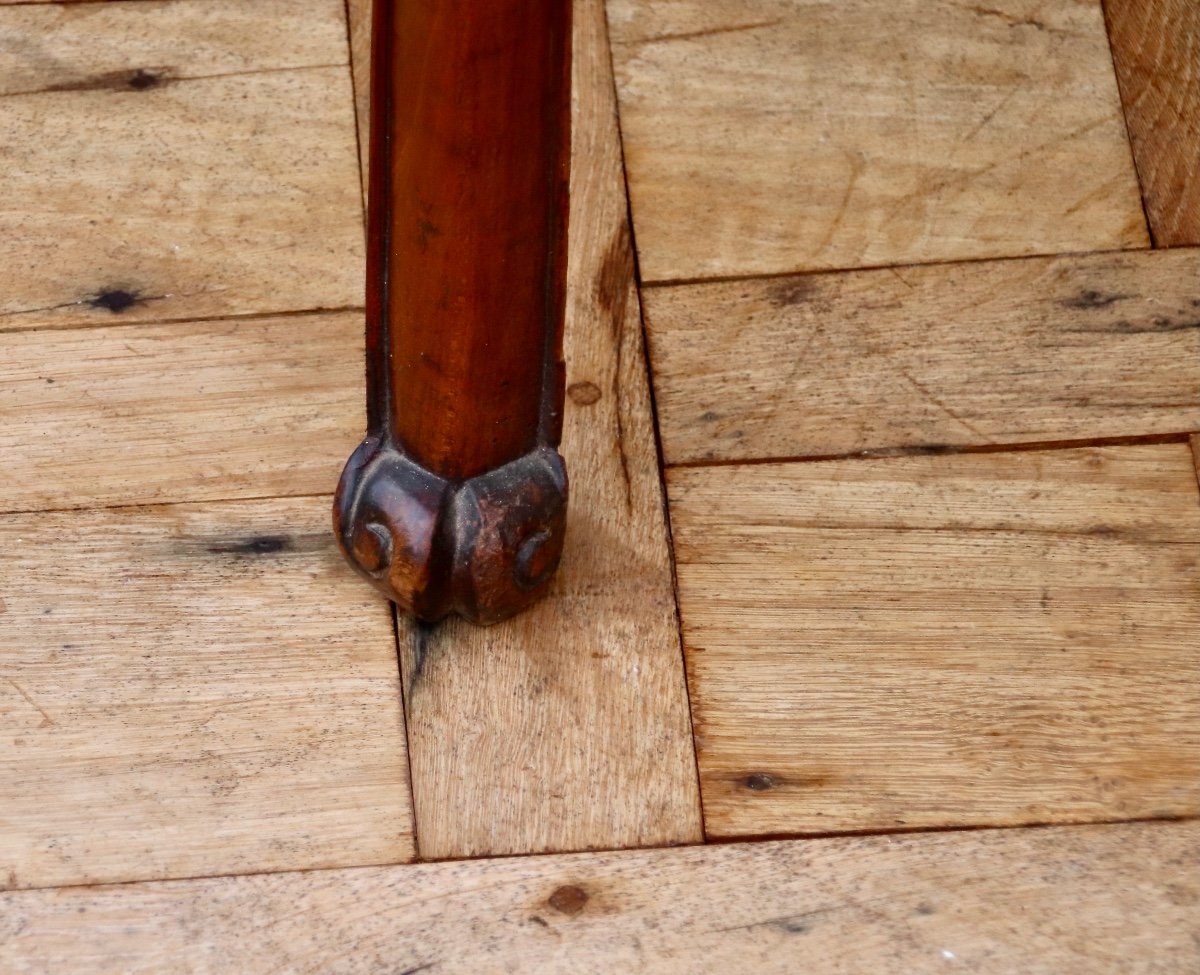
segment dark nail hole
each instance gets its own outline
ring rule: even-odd
[[[94,297],[88,300],[88,304],[95,308],[102,308],[114,313],[120,313],[136,304],[138,299],[137,294],[121,289],[113,289],[100,292]]]
[[[752,791],[760,792],[770,790],[776,786],[776,781],[773,777],[766,773],[758,772],[746,776],[742,783],[744,787]]]
[[[160,77],[143,69],[138,69],[129,76],[127,84],[130,88],[136,90],[144,90],[159,85]]]
[[[1088,289],[1080,291],[1077,296],[1061,301],[1060,304],[1069,308],[1084,310],[1105,308],[1115,303],[1130,298],[1128,294],[1105,294],[1095,290]]]
[[[281,536],[260,536],[229,544],[208,547],[208,552],[216,554],[273,554],[291,549],[291,543],[288,538]]]

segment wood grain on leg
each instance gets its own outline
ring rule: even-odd
[[[1153,240],[1159,248],[1200,244],[1200,29],[1200,6],[1190,0],[1104,0],[1114,61]]]
[[[668,472],[683,622],[708,835],[722,837],[1200,815],[1200,659],[1195,650],[1200,624],[1200,495],[1186,444],[792,464],[675,469]]]
[[[887,269],[645,289],[643,295],[664,453],[668,463],[801,457],[1178,433],[1200,428],[1200,249],[1170,252],[1104,254]]]
[[[420,854],[438,858],[691,842],[701,839],[697,788],[645,369],[601,2],[592,0],[576,7],[574,150],[566,348],[568,390],[562,451],[572,472],[573,491],[564,558],[547,600],[515,619],[484,630],[449,620],[433,629],[404,622],[400,632]]]
[[[1034,0],[930,3],[926,0],[726,0],[612,0],[610,10],[631,200],[644,282],[1147,246],[1148,238],[1099,2],[1045,4]]]
[[[328,531],[328,497],[0,516],[0,550],[5,552],[0,637],[0,887],[44,886],[396,862],[413,856],[404,737],[392,625],[387,607],[343,565]]]
[[[126,2],[0,7],[0,34],[16,39],[0,46],[0,167],[5,179],[5,202],[0,217],[0,329],[226,316],[362,305],[362,204],[357,181],[352,98],[341,0],[255,0],[184,0],[150,3]]]
[[[405,612],[433,624],[453,612],[478,624],[510,617],[543,596],[562,554],[568,479],[559,452],[565,389],[562,343],[566,297],[568,192],[570,153],[572,0],[497,0],[481,7],[468,0],[400,0],[375,4],[373,16],[371,178],[367,210],[366,340],[367,366],[367,436],[347,462],[334,500],[334,532],[349,562]]]
[[[235,971],[394,973],[568,972],[586,975],[633,972],[659,975],[894,972],[940,975],[957,968],[985,975],[1027,972],[1085,975],[1115,970],[1132,975],[1186,975],[1200,967],[1200,827],[1194,822],[721,845],[686,849],[494,860],[18,893],[0,897],[0,938],[5,942],[7,970],[17,975],[59,971],[77,973],[221,973]]]

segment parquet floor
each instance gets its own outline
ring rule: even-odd
[[[366,0],[0,2],[0,972],[944,972],[1195,972],[1200,965],[1200,10],[1191,0],[728,0],[576,0],[575,105],[565,439],[573,491],[568,551],[549,600],[493,629],[401,621],[340,562],[329,527],[330,491],[361,431]]]

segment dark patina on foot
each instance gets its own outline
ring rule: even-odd
[[[392,445],[371,436],[351,456],[340,481],[334,503],[335,532],[342,551],[354,567],[403,610],[431,623],[453,612],[479,625],[497,622],[521,611],[546,593],[559,561],[564,543],[568,482],[562,458],[553,447],[541,446],[511,462],[470,479],[453,481],[429,472]]]

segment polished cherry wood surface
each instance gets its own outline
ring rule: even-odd
[[[394,429],[406,453],[435,473],[454,478],[474,477],[529,452],[538,440],[545,368],[549,359],[551,383],[558,383],[564,301],[570,109],[569,46],[570,3],[563,0],[424,0],[377,4],[375,89],[387,92],[374,107],[374,124],[385,136],[373,145],[368,286],[371,328],[379,329],[385,308],[391,343],[390,381],[399,394],[391,405]],[[556,442],[560,408],[556,398],[552,422]]]
[[[335,506],[335,528],[348,558],[403,609],[430,621],[455,611],[478,622],[493,622],[522,608],[543,594],[558,564],[565,525],[566,473],[556,449],[561,436],[565,370],[562,359],[570,150],[570,0],[498,0],[481,5],[464,0],[378,0],[374,7],[367,292],[368,438],[347,466]]]

